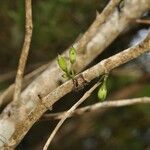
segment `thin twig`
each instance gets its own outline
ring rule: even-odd
[[[16,77],[15,84],[15,90],[13,100],[15,104],[18,100],[20,96],[22,85],[23,76],[24,72],[27,59],[29,51],[31,41],[33,25],[32,24],[32,7],[31,0],[25,0],[25,35],[22,51],[19,61],[19,64]]]
[[[67,118],[71,115],[72,115],[72,114],[76,108],[88,98],[95,89],[99,86],[100,82],[98,82],[91,88],[89,88],[91,89],[87,91],[80,100],[73,105],[68,111],[66,111],[62,118],[57,125],[51,134],[46,143],[44,146],[43,150],[47,150],[49,145],[50,145],[51,142],[58,130]]]
[[[150,19],[136,19],[136,23],[143,24],[150,25]]]
[[[75,115],[81,115],[87,112],[90,112],[98,110],[103,108],[118,107],[126,106],[130,105],[141,104],[150,104],[150,97],[143,97],[141,98],[135,98],[129,99],[117,100],[107,101],[100,103],[99,102],[91,105],[87,106],[77,109],[71,114],[67,117],[77,116]],[[56,113],[46,114],[42,117],[41,121],[56,119],[61,119],[63,118],[65,113],[67,113],[67,111],[62,112]]]

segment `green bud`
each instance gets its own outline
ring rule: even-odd
[[[76,51],[74,47],[71,47],[69,51],[69,58],[72,65],[75,61],[76,59]]]
[[[65,72],[67,72],[67,63],[64,57],[60,55],[58,55],[57,60],[59,67]]]
[[[104,101],[105,100],[107,95],[106,82],[103,82],[103,83],[98,92],[98,98],[102,101]]]

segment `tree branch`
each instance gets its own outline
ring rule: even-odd
[[[49,145],[50,145],[51,142],[57,132],[67,118],[71,115],[72,115],[72,114],[76,108],[88,98],[94,90],[98,87],[100,83],[99,82],[97,83],[84,94],[81,99],[72,106],[69,110],[64,113],[64,115],[59,122],[51,134],[46,143],[44,146],[43,150],[47,150]]]
[[[87,106],[77,109],[70,115],[68,117],[76,116],[81,115],[83,115],[85,113],[94,111],[99,110],[105,108],[117,107],[121,107],[130,105],[143,104],[150,104],[150,97],[144,97],[140,98],[136,98],[128,99],[117,100],[107,101],[100,103],[100,102]],[[66,113],[68,111],[65,111],[56,113],[45,114],[40,120],[41,121],[46,121],[56,119],[62,119]]]
[[[136,23],[143,24],[145,24],[150,25],[150,19],[136,19]]]
[[[87,45],[92,38],[94,37],[97,32],[99,28],[107,19],[113,12],[117,5],[119,5],[119,2],[122,0],[111,0],[108,5],[107,5],[103,11],[100,15],[97,15],[97,17],[93,24],[92,24],[87,32],[83,35],[81,39],[78,43],[76,48],[79,49],[78,52],[79,53],[83,53],[85,50],[87,46]]]
[[[22,51],[19,61],[19,64],[16,77],[15,84],[15,88],[13,100],[15,103],[16,105],[17,103],[17,102],[20,98],[20,96],[22,85],[23,76],[24,72],[27,59],[29,51],[31,41],[32,33],[32,27],[33,29],[32,20],[32,9],[31,0],[25,0],[25,35]]]

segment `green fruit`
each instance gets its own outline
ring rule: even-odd
[[[106,98],[107,94],[106,83],[104,82],[100,88],[98,92],[98,98],[102,101],[104,101]]]
[[[60,55],[58,55],[57,60],[59,67],[65,72],[67,72],[67,63],[64,57]]]
[[[69,51],[69,58],[72,65],[75,61],[76,59],[76,51],[74,47],[71,47]]]

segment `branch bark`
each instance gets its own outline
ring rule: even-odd
[[[140,24],[150,25],[150,19],[137,19],[136,22]]]
[[[17,102],[20,98],[21,91],[22,87],[23,74],[24,74],[25,67],[28,55],[31,41],[33,25],[32,24],[32,7],[31,0],[25,0],[25,37],[24,41],[21,55],[19,60],[19,64],[16,77],[15,84],[15,88],[13,100],[15,103],[13,104],[17,105],[18,104]]]
[[[142,97],[140,98],[125,99],[119,100],[106,101],[101,103],[99,102],[92,105],[87,106],[80,108],[76,109],[72,114],[67,117],[70,117],[84,114],[85,113],[94,111],[99,110],[104,108],[119,107],[127,106],[131,105],[142,104],[150,104],[150,97]],[[63,115],[68,111],[63,111],[65,112],[60,112],[56,113],[46,114],[42,117],[40,121],[46,121],[56,119],[61,119],[65,116]]]

